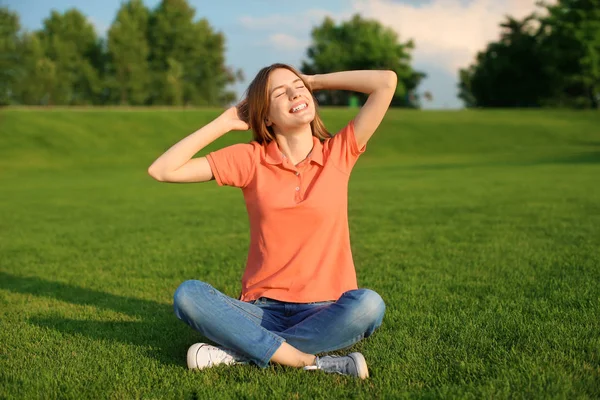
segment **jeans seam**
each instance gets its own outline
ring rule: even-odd
[[[221,296],[216,296],[221,298],[229,307],[235,310],[251,323],[256,325],[254,321],[253,321],[245,314],[247,311],[229,301],[229,297],[221,293]],[[277,335],[265,328],[257,324],[257,328],[262,329],[267,332],[270,337],[280,346],[286,340],[281,337]],[[270,359],[266,360],[266,356],[272,350],[274,346],[272,344],[267,351],[263,354],[260,360],[265,367],[269,363]],[[249,312],[248,313],[260,319],[261,318],[253,313]]]
[[[234,307],[237,309],[242,311],[242,313],[246,313],[250,314],[255,317],[259,319],[261,319],[261,317],[260,316],[255,314],[240,307],[234,302],[229,301],[229,297],[223,294],[224,298],[224,301],[229,304],[229,305]]]

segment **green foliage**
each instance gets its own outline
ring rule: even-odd
[[[552,99],[553,105],[564,105],[582,108],[598,108],[600,101],[600,0],[560,0],[554,5],[548,5],[549,15],[541,21],[551,29],[546,37],[543,44],[547,50],[548,59],[552,68],[555,95]]]
[[[551,106],[587,108],[598,108],[600,93],[600,0],[561,0],[556,3],[543,5],[548,14],[542,17],[534,14],[519,21],[509,16],[501,25],[503,29],[500,40],[489,44],[486,50],[479,53],[474,64],[459,71],[459,95],[467,107],[528,107]]]
[[[203,279],[230,296],[238,295],[249,239],[247,214],[240,190],[220,187],[215,183],[176,185],[155,182],[145,173],[149,164],[172,144],[218,115],[218,110],[156,111],[33,111],[10,109],[1,111],[0,166],[0,398],[121,399],[513,399],[596,399],[600,397],[600,185],[600,114],[596,112],[545,111],[419,112],[391,109],[359,160],[350,179],[348,209],[353,254],[360,286],[376,290],[388,304],[381,330],[347,351],[362,351],[370,367],[369,381],[275,366],[262,370],[252,366],[221,367],[189,372],[185,364],[186,349],[203,337],[174,316],[172,306],[174,289],[185,279]],[[323,119],[333,133],[343,126],[357,111],[323,109]],[[231,132],[209,146],[202,153],[251,139],[248,133]]]
[[[225,66],[225,36],[221,33],[215,32],[206,19],[194,20],[195,11],[186,0],[162,0],[154,10],[149,10],[141,0],[130,0],[122,3],[105,40],[98,38],[91,23],[76,9],[69,10],[63,14],[53,11],[40,31],[29,33],[19,33],[18,16],[5,8],[0,8],[0,21],[2,25],[0,40],[0,79],[0,104],[65,105],[118,104],[137,105],[220,105],[230,103],[236,95],[225,87],[243,77]]]
[[[520,21],[510,17],[500,26],[503,28],[499,42],[490,43],[485,51],[478,54],[476,64],[466,69],[460,70],[460,91],[459,96],[467,106],[502,107],[530,107],[539,105],[542,97],[549,95],[548,76],[546,71],[547,65],[542,56],[539,44],[541,31],[533,27],[534,17],[529,16]]]
[[[183,103],[184,91],[183,93],[184,85],[184,72],[182,64],[170,57],[167,61],[168,67],[166,75],[166,82],[164,82],[164,88],[165,100],[167,104],[178,105],[182,105]]]
[[[235,75],[224,66],[225,37],[220,33],[215,33],[206,19],[192,20],[196,11],[184,0],[163,0],[150,17],[148,35],[150,46],[149,60],[154,76],[151,95],[151,104],[193,104],[200,105],[219,104],[229,95],[221,89],[226,85],[235,81]]]
[[[14,82],[17,80],[19,72],[19,45],[18,34],[20,27],[18,15],[12,12],[5,7],[0,7],[0,105],[5,105],[10,104]]]
[[[83,105],[96,103],[101,89],[101,83],[99,77],[99,70],[102,66],[93,64],[100,50],[98,39],[93,26],[82,13],[75,9],[71,9],[62,14],[52,10],[51,16],[44,21],[44,28],[38,33],[46,57],[53,62],[56,68],[56,83],[55,90],[48,99],[48,104]]]
[[[22,36],[21,41],[21,61],[22,73],[19,77],[20,79],[13,85],[13,93],[14,99],[24,104],[36,105],[47,104],[51,104],[53,99],[57,99],[61,84],[57,75],[57,70],[56,63],[49,58],[45,53],[43,44],[38,35],[34,33],[27,33]]]
[[[398,88],[392,104],[400,106],[418,106],[418,101],[410,101],[410,96],[425,76],[425,74],[412,69],[410,65],[410,52],[414,47],[414,43],[410,40],[404,43],[399,42],[398,35],[391,29],[383,26],[378,22],[374,20],[363,19],[360,15],[355,15],[348,21],[342,22],[339,26],[335,25],[333,20],[327,17],[320,26],[313,28],[312,33],[313,43],[307,51],[308,61],[303,62],[302,71],[308,74],[315,74],[346,70],[375,69],[389,69],[395,71],[398,77]],[[361,94],[354,94],[343,91],[330,91],[317,94],[322,105],[348,105],[351,96],[356,95],[364,102],[367,96]]]
[[[141,105],[146,104],[149,97],[150,71],[148,62],[149,46],[147,37],[149,12],[141,0],[133,0],[126,3],[122,3],[115,20],[108,31],[108,49],[111,84],[111,95],[115,96],[118,92],[118,100],[119,104]]]

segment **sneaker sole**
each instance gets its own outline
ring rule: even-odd
[[[361,353],[356,352],[348,355],[350,357],[354,360],[357,368],[358,376],[361,379],[365,379],[369,377],[369,374],[367,365],[366,361],[364,357]]]
[[[202,347],[207,345],[204,343],[196,343],[189,348],[187,354],[187,365],[189,369],[203,369],[198,367],[197,359],[197,355],[199,351]]]

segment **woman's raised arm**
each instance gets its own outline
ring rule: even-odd
[[[214,176],[206,157],[192,158],[197,152],[228,132],[234,130],[249,130],[248,124],[240,119],[236,106],[230,108],[208,124],[183,139],[174,145],[151,164],[148,170],[149,175],[161,182],[187,183],[192,182],[204,182],[212,180]]]
[[[319,75],[303,76],[307,81],[313,90],[346,90],[364,93],[369,95],[367,100],[354,120],[354,131],[359,148],[366,144],[381,122],[388,108],[396,90],[397,81],[397,77],[395,72],[387,70],[360,70],[358,71],[345,71]]]

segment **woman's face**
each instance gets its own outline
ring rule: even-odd
[[[310,124],[315,118],[315,107],[311,93],[300,78],[290,70],[283,68],[278,68],[271,72],[269,79],[269,83],[268,94],[270,103],[268,114],[267,126],[272,126],[275,132],[282,133],[289,129],[294,129],[304,125]]]

